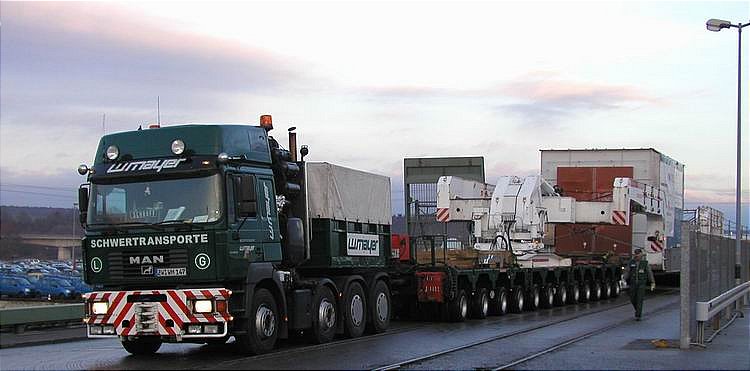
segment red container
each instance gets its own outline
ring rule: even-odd
[[[409,234],[392,234],[391,247],[392,252],[391,257],[400,261],[408,262],[410,259],[410,255]]]
[[[444,302],[443,287],[443,283],[446,276],[444,272],[417,272],[416,274],[418,291],[417,289],[417,297],[419,302],[437,302],[441,303]]]
[[[562,255],[585,255],[593,253],[600,254],[610,251],[622,256],[629,256],[632,242],[632,223],[627,226],[580,224],[558,224],[555,228],[555,251]],[[557,167],[557,184],[562,187],[564,196],[574,197],[578,201],[611,201],[614,179],[618,177],[633,177],[633,167]]]

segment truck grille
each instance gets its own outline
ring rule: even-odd
[[[187,268],[188,262],[188,254],[187,249],[157,249],[145,251],[124,251],[110,252],[108,256],[109,274],[111,279],[154,279],[157,268]]]

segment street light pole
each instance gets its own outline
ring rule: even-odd
[[[741,245],[742,232],[741,207],[741,187],[742,183],[741,172],[741,86],[741,32],[744,27],[750,25],[750,23],[743,24],[739,23],[735,25],[728,21],[716,19],[711,19],[706,22],[706,26],[709,31],[718,32],[725,28],[738,28],[738,59],[737,94],[737,145],[736,149],[737,153],[736,164],[736,201],[735,205],[736,209],[736,224],[735,226],[736,248],[739,252]]]

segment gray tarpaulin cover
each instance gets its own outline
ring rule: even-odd
[[[369,173],[326,163],[309,162],[305,164],[310,218],[325,218],[391,225],[391,198],[390,181],[388,177]]]

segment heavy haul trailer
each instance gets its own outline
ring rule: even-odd
[[[267,134],[272,128],[271,116],[261,116],[261,125],[184,125],[116,133],[102,137],[92,166],[81,165],[78,172],[88,178],[79,190],[79,204],[86,233],[82,243],[86,282],[96,289],[85,296],[88,337],[118,337],[127,351],[136,354],[155,353],[164,342],[224,343],[232,335],[241,349],[256,354],[271,351],[277,339],[303,332],[318,344],[330,341],[338,332],[350,337],[361,336],[367,327],[376,333],[388,329],[391,311],[390,280],[385,267],[390,253],[390,183],[389,178],[324,163],[304,162],[307,149],[304,145],[297,160],[296,135],[291,132],[288,152]]]

